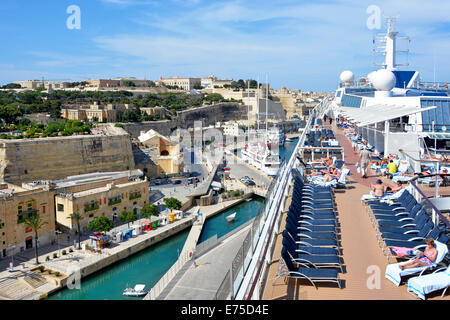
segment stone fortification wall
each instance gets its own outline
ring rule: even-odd
[[[119,134],[117,135],[97,135],[62,137],[16,140],[0,140],[0,179],[13,183],[29,182],[39,180],[61,179],[67,176],[102,171],[120,171],[134,168],[134,162],[129,134]]]
[[[247,107],[238,103],[220,103],[212,105],[199,107],[178,112],[178,126],[184,128],[194,127],[194,121],[202,121],[204,127],[208,126],[213,125],[217,122],[223,122],[227,121],[236,120],[247,119]]]
[[[170,136],[172,130],[176,129],[176,121],[168,120],[162,120],[160,121],[153,121],[134,123],[123,123],[123,129],[130,134],[131,137],[136,138],[141,134],[141,130],[146,132],[152,129],[165,136]]]
[[[194,121],[201,121],[204,127],[212,125],[219,121],[221,122],[235,120],[247,119],[247,107],[236,103],[218,103],[218,104],[193,108],[178,112],[177,118],[173,120],[155,121],[135,123],[123,123],[123,127],[133,138],[137,138],[140,135],[141,131],[147,131],[152,129],[165,136],[169,137],[174,129],[181,128],[186,129],[194,127]]]

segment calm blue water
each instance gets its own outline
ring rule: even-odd
[[[202,233],[200,237],[199,242],[200,243],[217,234],[218,239],[219,238],[233,230],[258,215],[261,209],[264,205],[264,199],[259,197],[251,201],[247,202],[243,202],[236,206],[212,217],[206,220]],[[229,222],[226,220],[226,216],[236,212],[236,216],[233,222]]]
[[[122,291],[126,288],[128,282],[130,287],[136,284],[145,284],[148,290],[159,280],[178,258],[178,250],[180,253],[189,232],[189,228],[185,230],[130,257],[88,277],[81,280],[81,289],[65,289],[50,296],[48,300],[108,300],[131,299],[143,299],[141,298],[126,297],[122,295]]]
[[[189,232],[189,228],[157,244],[107,268],[86,278],[81,280],[81,289],[65,289],[50,296],[47,300],[109,300],[142,299],[122,296],[122,292],[128,284],[133,287],[136,283],[145,284],[147,289],[150,289],[165,273],[173,264],[177,259],[179,250],[181,252]],[[216,234],[219,238],[243,224],[257,215],[264,204],[263,198],[257,198],[249,202],[244,202],[213,217],[209,218],[206,222],[202,233],[199,242],[201,242]],[[297,142],[286,143],[285,148],[280,149],[280,155],[289,158]],[[237,212],[236,217],[234,222],[227,222],[225,217],[233,213]]]

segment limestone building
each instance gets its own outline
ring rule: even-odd
[[[138,139],[142,146],[143,151],[148,157],[154,168],[148,168],[146,171],[151,174],[157,175],[166,174],[175,174],[183,171],[183,159],[179,144],[171,142],[170,139],[160,134],[154,130],[150,130],[146,132],[142,132]],[[139,168],[138,161],[135,165]]]
[[[201,79],[199,78],[181,78],[176,75],[171,78],[164,78],[160,77],[160,79],[156,81],[156,84],[159,85],[172,86],[176,86],[179,88],[184,90],[189,91],[201,86]]]
[[[130,87],[130,86],[137,87],[150,87],[155,84],[151,80],[143,79],[137,79],[133,77],[122,77],[124,78],[102,79],[96,79],[86,80],[87,86],[97,88],[109,88]]]
[[[135,170],[131,171],[102,173],[96,173],[69,177],[66,179],[55,181],[57,192],[55,196],[55,202],[56,222],[65,229],[73,231],[77,230],[77,223],[70,217],[74,212],[78,212],[82,214],[83,218],[80,222],[81,229],[86,231],[90,221],[97,217],[104,216],[116,223],[119,223],[118,218],[123,211],[130,211],[139,214],[142,207],[148,202],[149,194],[149,183],[146,178],[142,179],[143,175],[141,170]]]
[[[55,191],[50,189],[46,186],[28,189],[7,183],[0,183],[0,251],[2,256],[9,256],[35,247],[35,234],[33,230],[25,225],[25,219],[33,215],[39,215],[45,223],[38,232],[38,245],[44,245],[49,243],[55,238],[55,222],[54,199]]]
[[[170,112],[165,108],[163,107],[143,107],[139,109],[142,110],[140,111],[148,115],[152,115],[157,117],[162,118],[167,114]]]
[[[61,109],[61,117],[71,120],[91,121],[104,122],[117,122],[118,113],[127,110],[134,109],[134,106],[129,104],[114,104],[100,105],[95,101],[94,104],[83,106],[66,106]]]

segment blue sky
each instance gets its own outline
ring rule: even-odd
[[[377,5],[384,16],[398,16],[397,29],[412,38],[409,57],[401,57],[402,62],[408,60],[410,66],[403,69],[420,70],[423,80],[450,81],[450,8],[450,1],[426,0],[426,7],[421,0],[391,0],[375,1],[353,0],[324,0],[314,1],[292,0],[231,0],[227,1],[201,0],[52,0],[41,1],[23,0],[1,0],[0,5],[0,35],[3,43],[0,53],[0,84],[27,79],[44,79],[67,81],[77,81],[85,79],[131,76],[153,80],[174,75],[200,77],[213,74],[221,78],[264,78],[267,72],[272,87],[277,88],[283,86],[305,90],[330,91],[335,89],[340,72],[349,69],[361,77],[375,69],[372,40],[375,33],[384,30],[370,30],[365,23],[370,15],[366,11],[370,5]],[[72,4],[81,8],[81,30],[70,30],[65,26],[69,15],[65,11]]]

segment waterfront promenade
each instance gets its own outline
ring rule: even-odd
[[[11,273],[7,270],[11,257],[6,258],[0,261],[1,268],[0,277],[0,299],[7,300],[19,300],[23,299],[30,300],[43,298],[50,293],[65,287],[67,276],[74,272],[74,270],[79,270],[82,278],[118,261],[125,259],[129,256],[154,244],[180,231],[190,227],[197,218],[194,214],[198,211],[199,207],[193,207],[186,211],[184,218],[169,224],[139,235],[120,243],[115,243],[109,248],[103,249],[101,254],[82,250],[74,250],[69,254],[69,248],[74,248],[66,242],[57,246],[44,246],[39,249],[39,261],[44,267],[61,273],[60,277],[46,275],[42,276],[39,271],[32,271],[37,267],[35,263],[34,250],[29,250],[21,254],[21,265],[17,266],[19,261],[17,255],[14,261],[16,265]],[[235,199],[210,206],[200,207],[200,212],[204,215],[204,220],[245,200],[243,199]],[[183,252],[192,252],[195,247],[201,232],[200,225],[193,229],[193,235],[186,240]],[[67,255],[61,255],[62,250],[66,250]],[[58,254],[58,258],[54,259],[52,254]],[[51,257],[51,261],[46,261],[47,256]],[[123,225],[115,229],[123,229]],[[139,225],[139,220],[134,223]]]

